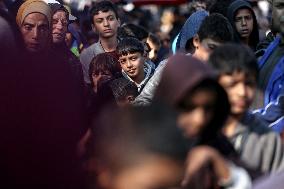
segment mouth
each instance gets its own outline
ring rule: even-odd
[[[128,70],[127,73],[132,74],[136,73],[135,72],[135,70]]]
[[[241,29],[241,34],[249,34],[249,30],[247,29],[243,29],[242,31]]]
[[[56,37],[60,38],[64,36],[60,33],[52,33],[53,36]]]
[[[105,28],[104,33],[109,33],[113,31],[110,29],[106,29]]]

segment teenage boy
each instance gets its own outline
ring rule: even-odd
[[[188,42],[190,43],[192,42],[193,49],[191,49],[192,56],[202,61],[206,62],[208,58],[210,53],[218,46],[222,44],[233,40],[233,31],[232,27],[227,19],[223,16],[219,14],[213,14],[207,17],[206,14],[195,14],[195,16],[203,16],[203,19],[199,18],[198,21],[202,22],[197,33],[195,33],[193,39],[189,37]],[[155,72],[153,76],[149,81],[139,96],[135,100],[133,104],[136,105],[149,105],[152,101],[154,94],[159,83],[164,68],[167,63],[167,60],[165,60],[160,63]]]
[[[87,84],[91,83],[88,75],[89,71],[89,65],[92,59],[98,54],[106,52],[110,52],[115,51],[118,43],[117,36],[117,30],[120,25],[120,21],[118,17],[117,8],[111,1],[104,0],[96,3],[90,11],[91,19],[95,32],[97,32],[99,36],[98,42],[83,50],[80,56],[80,60],[83,67],[84,79]]]
[[[139,94],[141,91],[152,75],[154,71],[151,66],[147,61],[146,62],[147,58],[145,55],[145,51],[143,43],[139,41],[139,40],[135,38],[128,37],[123,39],[119,42],[117,49],[117,52],[119,56],[119,62],[121,66],[123,76],[131,81],[137,86]]]
[[[257,61],[251,50],[245,46],[233,44],[229,44],[218,48],[210,55],[209,64],[214,68],[215,68],[218,74],[218,81],[225,89],[228,95],[231,106],[230,114],[223,130],[223,132],[230,140],[234,146],[236,151],[238,151],[243,161],[251,168],[260,170],[261,172],[266,173],[283,170],[284,166],[284,153],[281,141],[280,136],[269,129],[267,125],[262,122],[253,115],[247,112],[249,107],[253,101],[256,88],[258,74]]]

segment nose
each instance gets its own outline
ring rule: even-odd
[[[34,28],[33,31],[32,35],[33,33],[32,38],[34,39],[38,39],[39,35],[39,29],[38,28]]]
[[[132,66],[132,64],[130,60],[127,60],[126,64],[127,68],[131,68]]]
[[[103,24],[105,27],[108,26],[109,26],[109,21],[106,19],[104,19]]]
[[[245,18],[242,18],[241,22],[242,26],[246,26],[247,24],[247,22]]]
[[[247,93],[246,86],[244,83],[240,83],[239,85],[238,83],[237,91],[239,96],[244,97],[246,94]]]
[[[193,122],[195,127],[199,127],[199,128],[204,126],[206,123],[206,112],[204,108],[200,107],[198,108],[196,108],[192,113],[192,122]]]

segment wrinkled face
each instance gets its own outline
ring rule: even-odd
[[[279,32],[283,35],[284,35],[284,2],[281,0],[273,0],[272,11],[272,28]]]
[[[250,35],[253,30],[253,17],[252,12],[248,9],[240,9],[236,12],[235,19],[235,26],[241,38],[249,38]]]
[[[117,19],[114,12],[113,11],[109,11],[105,12],[99,11],[99,13],[93,17],[93,24],[96,31],[97,33],[98,31],[99,36],[103,38],[110,38],[116,36],[119,25],[120,27],[120,23],[119,19]]]
[[[52,20],[52,33],[53,43],[61,43],[65,40],[66,32],[67,32],[68,20],[66,12],[62,11],[64,10],[59,10],[53,15]]]
[[[120,56],[119,59],[119,60],[121,67],[124,71],[132,80],[136,82],[137,79],[144,78],[144,66],[145,58],[138,52],[134,53]]]
[[[219,78],[219,82],[222,87],[226,90],[231,106],[231,113],[234,115],[241,116],[248,109],[251,104],[253,100],[256,88],[256,82],[255,75],[253,74],[246,74],[243,72],[237,72],[237,71],[232,74],[222,75]]]
[[[152,40],[147,39],[147,42],[150,48],[150,50],[148,54],[148,56],[151,61],[155,61],[157,58],[158,50],[159,52],[159,47],[151,41]]]
[[[216,93],[208,89],[197,89],[197,90],[193,92],[190,96],[186,97],[182,108],[181,111],[178,116],[178,122],[179,128],[180,126],[183,131],[185,136],[189,138],[195,138],[199,136],[204,128],[207,127],[210,122],[213,118],[214,114],[214,110],[216,98]]]
[[[50,33],[48,20],[45,15],[44,15],[40,13],[32,13],[28,15],[27,15],[24,20],[20,28],[24,41],[26,49],[30,52],[39,52],[43,50],[48,47],[47,46],[50,38]]]
[[[183,166],[172,159],[159,156],[155,157],[147,157],[140,163],[135,164],[131,167],[125,169],[118,174],[112,178],[112,183],[109,189],[131,189],[129,188],[138,189],[168,189],[179,188],[183,173]]]
[[[113,77],[112,73],[108,70],[103,70],[105,71],[101,71],[98,73],[94,73],[92,74],[93,88],[94,92],[97,92],[99,87],[100,87],[102,83],[106,81],[111,79]]]
[[[204,62],[207,62],[211,53],[212,53],[214,49],[221,45],[223,43],[221,43],[209,38],[204,39],[201,41],[200,41],[198,36],[196,37],[194,37],[193,42],[195,49],[195,51],[193,55],[196,58]]]

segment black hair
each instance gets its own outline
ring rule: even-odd
[[[93,22],[93,17],[99,13],[99,11],[104,12],[113,11],[115,15],[116,18],[119,19],[118,15],[118,11],[116,5],[112,2],[108,0],[100,0],[102,1],[98,1],[95,3],[94,4],[90,11],[90,20],[92,24]]]
[[[133,95],[134,98],[138,96],[138,89],[136,85],[134,83],[123,77],[121,77],[116,79],[115,79],[111,81],[109,85],[112,90],[114,96],[116,100],[116,101],[124,99],[129,95]]]
[[[123,39],[118,43],[117,50],[118,57],[119,56],[125,55],[129,54],[132,54],[137,52],[141,53],[142,57],[144,55],[144,51],[145,49],[143,43],[138,40],[138,39],[132,37],[128,37]]]
[[[118,37],[121,39],[128,37],[132,37],[136,38],[141,41],[142,40],[147,38],[149,34],[149,33],[144,27],[130,23],[125,23],[119,28],[118,33]]]
[[[199,30],[197,34],[198,34],[200,41],[207,38],[213,39],[213,40],[224,43],[225,42],[229,42],[233,41],[233,29],[230,23],[227,18],[220,14],[216,13],[215,13],[206,17],[202,23]]]
[[[213,2],[212,6],[209,9],[210,14],[217,13],[221,14],[226,17],[227,15],[227,11],[229,6],[233,0],[212,0]]]
[[[113,76],[114,77],[118,77],[118,76],[121,72],[120,63],[119,65],[118,58],[108,53],[103,53],[95,56],[92,60],[89,66],[89,77],[91,82],[91,86],[93,86],[93,81],[92,77],[93,73],[97,74],[106,70],[110,71],[110,72]]]
[[[157,35],[153,34],[154,33],[149,33],[148,39],[154,44],[158,46],[159,47],[161,47],[161,42]]]
[[[123,108],[119,110],[112,107],[106,108],[94,124],[92,128],[94,132],[93,141],[94,145],[90,155],[98,158],[98,159],[102,158],[105,163],[113,169],[118,169],[132,164],[144,155],[154,154],[164,156],[177,161],[182,162],[185,160],[188,149],[187,144],[176,124],[176,113],[167,107],[162,105],[152,104],[151,106],[145,107],[133,107]]]
[[[225,74],[231,74],[236,71],[246,72],[244,73],[249,75],[254,74],[256,79],[257,79],[258,75],[258,68],[257,61],[254,54],[250,48],[244,45],[236,44],[226,44],[224,45],[219,47],[214,50],[209,59],[209,63],[218,73],[218,75]]]

